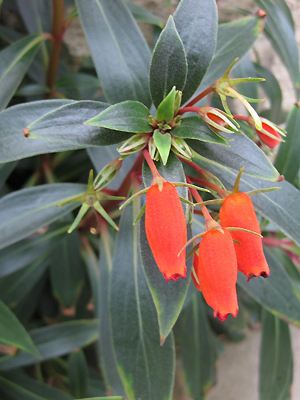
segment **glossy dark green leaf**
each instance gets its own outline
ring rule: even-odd
[[[261,193],[252,198],[256,209],[265,217],[275,223],[279,230],[286,234],[290,238],[300,245],[300,191],[292,185],[287,182],[270,182],[250,176],[245,173],[241,179],[240,191],[249,191],[261,188],[265,188],[277,186],[280,190],[267,193]],[[219,163],[202,159],[196,161],[202,165],[202,166],[215,174],[225,184],[228,189],[232,188],[237,175],[238,170],[228,167]],[[248,164],[241,163],[239,167]]]
[[[61,307],[66,308],[75,308],[77,300],[81,292],[84,282],[85,274],[83,262],[80,256],[80,240],[77,232],[70,234],[66,234],[54,248],[49,259],[50,265],[50,274],[52,290]]]
[[[8,373],[2,373],[0,377],[0,394],[7,396],[9,400],[73,400],[70,396],[63,392],[40,381],[31,378],[23,373],[19,371],[15,371]]]
[[[177,30],[182,40],[185,50],[188,67],[187,79],[183,94],[183,102],[189,99],[197,89],[205,73],[214,54],[216,46],[218,21],[217,10],[215,0],[182,0],[179,4],[175,13],[174,18]]]
[[[38,355],[38,351],[34,345],[31,338],[22,325],[18,320],[11,310],[0,300],[0,343],[7,345],[12,346],[25,351],[34,355]]]
[[[133,400],[139,398],[146,400],[171,400],[173,391],[174,373],[174,344],[172,334],[166,340],[164,346],[160,346],[159,333],[155,309],[146,281],[142,264],[139,246],[139,225],[132,226],[139,211],[139,202],[135,202],[133,207],[129,206],[125,209],[121,218],[120,230],[115,247],[111,279],[110,300],[110,306],[114,347],[117,361],[117,367],[128,399]]]
[[[68,370],[69,382],[71,393],[75,398],[79,398],[83,397],[87,395],[88,377],[88,367],[85,356],[83,351],[76,351],[71,353],[68,359]]]
[[[267,279],[263,278],[257,278],[247,282],[247,280],[244,276],[240,275],[238,281],[240,287],[263,307],[275,316],[287,321],[291,322],[300,327],[300,293],[299,289],[290,278],[280,262],[281,258],[278,258],[276,251],[264,250],[270,267],[271,273]]]
[[[300,167],[300,159],[299,155],[300,143],[300,104],[296,104],[290,112],[287,124],[287,136],[284,143],[281,143],[275,164],[280,173],[284,175],[286,179],[292,183],[296,180]]]
[[[166,283],[154,260],[145,235],[144,218],[141,222],[140,244],[143,264],[148,286],[156,309],[160,335],[162,341],[168,336],[177,320],[186,299],[190,281],[191,259],[187,264],[188,271],[187,274],[188,279],[180,279],[176,281],[170,281]],[[180,161],[172,154],[169,159],[167,166],[158,165],[158,168],[163,177],[169,181],[185,182],[185,175]],[[151,174],[148,167],[144,164],[143,175],[144,185],[148,187],[151,183]],[[180,195],[187,199],[187,192],[186,188],[178,188]]]
[[[189,116],[191,117],[186,117],[182,119],[180,125],[176,128],[172,130],[172,135],[180,138],[198,140],[202,142],[205,142],[217,144],[226,144],[226,138],[216,133],[212,132],[202,120],[197,116]]]
[[[170,16],[166,25],[159,37],[153,51],[152,59],[150,69],[150,88],[152,99],[157,108],[160,103],[166,97],[173,87],[174,85],[177,90],[183,90],[186,82],[187,72],[187,62],[184,47],[181,39],[177,31],[173,18]]]
[[[209,324],[203,300],[199,293],[194,293],[192,298],[181,314],[178,321],[178,327],[176,324],[176,337],[179,341],[185,381],[190,395],[194,399],[200,400],[205,398],[205,394],[210,387],[215,383],[215,372],[216,352],[215,339]]]
[[[22,352],[19,353],[15,356],[4,356],[0,358],[0,370],[8,370],[33,364],[57,357],[65,355],[75,350],[75,349],[84,347],[94,342],[98,336],[98,320],[89,319],[91,320],[81,320],[71,321],[32,330],[30,333],[34,343],[40,353],[40,357],[34,357]]]
[[[231,135],[230,139],[229,146],[224,149],[224,147],[208,143],[201,143],[198,141],[191,142],[191,146],[203,157],[209,159],[212,164],[216,164],[222,166],[225,170],[229,168],[238,171],[242,166],[244,169],[244,174],[248,175],[269,181],[276,181],[279,175],[277,171],[261,149],[251,140],[243,134]]]
[[[11,307],[15,308],[20,305],[26,296],[30,293],[33,288],[40,280],[46,271],[48,266],[47,258],[47,254],[43,255],[45,256],[40,257],[33,262],[25,268],[24,267],[21,271],[17,271],[11,274],[4,277],[0,280],[0,298],[7,304]]]
[[[88,120],[85,124],[98,127],[111,129],[113,130],[125,132],[138,133],[148,132],[151,128],[148,119],[149,113],[149,109],[141,103],[136,101],[128,100],[111,106],[107,108],[99,114],[92,118]]]
[[[9,176],[13,170],[15,168],[16,164],[15,162],[10,162],[12,163],[0,164],[0,190],[4,184],[5,184],[6,180]]]
[[[241,19],[219,25],[216,52],[201,83],[201,88],[203,89],[209,86],[222,76],[228,67],[236,57],[241,58],[250,49],[257,38],[263,27],[263,19],[256,17],[246,17]]]
[[[299,88],[299,56],[298,47],[295,35],[293,23],[291,20],[291,13],[287,13],[286,7],[288,7],[285,0],[256,0],[257,4],[267,12],[266,21],[265,32],[271,43],[289,72],[291,79],[295,86]]]
[[[43,185],[17,191],[0,198],[0,228],[1,232],[0,249],[1,249],[22,239],[29,236],[41,227],[49,224],[65,215],[78,206],[78,202],[72,203],[62,206],[58,206],[58,203],[67,198],[78,195],[85,192],[85,185],[67,183],[63,184],[59,184]]]
[[[110,393],[124,394],[124,392],[120,378],[117,369],[116,359],[112,339],[111,317],[110,310],[109,299],[111,280],[112,258],[112,240],[108,232],[102,232],[100,248],[100,262],[96,257],[91,247],[84,247],[82,254],[87,266],[91,287],[92,287],[93,299],[95,305],[96,315],[99,316],[99,329],[98,352],[98,362],[101,367],[101,371],[103,375],[106,387]]]
[[[48,250],[60,240],[61,236],[66,234],[69,225],[63,225],[59,227],[55,227],[47,232],[39,234],[34,237],[25,239],[5,248],[0,251],[0,278],[18,271],[27,266],[43,255]]]
[[[275,316],[265,311],[264,310],[262,324],[262,336],[260,352],[260,375],[259,390],[260,400],[286,400],[291,399],[291,388],[293,380],[293,356],[290,331],[287,323],[279,319]]]
[[[42,36],[31,35],[17,41],[10,45],[0,52],[0,110],[6,107],[10,100],[13,96],[18,87],[31,64],[42,41],[44,40]]]
[[[125,4],[120,0],[96,0],[85,2],[78,0],[76,2],[82,24],[87,37],[88,43],[91,50],[96,70],[106,97],[109,102],[114,103],[126,100],[138,100],[149,106],[151,102],[148,87],[148,74],[150,58],[150,52],[146,43],[133,17]]]

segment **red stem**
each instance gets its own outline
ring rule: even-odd
[[[189,106],[181,108],[178,112],[179,115],[181,115],[188,112],[192,112],[199,113],[200,109],[201,109],[200,107],[192,106]]]
[[[201,205],[200,207],[206,223],[208,225],[213,221],[214,221],[205,205]],[[202,197],[200,195],[195,188],[191,188],[191,187],[189,188],[190,192],[197,203],[202,203],[203,201]],[[192,182],[190,180],[187,176],[187,182],[190,183]]]
[[[209,94],[213,92],[213,87],[210,86],[207,88],[198,95],[188,103],[187,104],[185,108],[188,107],[192,106],[205,97]]]
[[[235,120],[239,120],[248,122],[249,123],[250,118],[251,117],[237,114],[234,114],[233,117]]]
[[[153,178],[160,177],[160,175],[155,164],[150,155],[148,150],[145,149],[143,152],[143,154],[144,158],[148,165],[151,171]]]

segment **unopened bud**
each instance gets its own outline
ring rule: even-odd
[[[123,143],[117,150],[120,154],[122,156],[127,156],[131,154],[133,154],[143,149],[147,143],[149,139],[149,135],[143,133],[141,134],[137,134],[132,136]]]
[[[184,139],[176,137],[172,137],[172,143],[171,141],[172,146],[172,150],[177,156],[182,157],[187,159],[191,159],[192,157],[192,152],[189,146],[185,141]]]
[[[103,167],[96,177],[94,181],[94,189],[97,190],[101,189],[104,187],[114,179],[122,165],[123,162],[121,158],[114,160],[108,164]]]
[[[206,123],[213,128],[219,132],[230,133],[234,132],[238,132],[239,125],[230,115],[220,110],[213,107],[204,107],[200,109],[199,114]]]

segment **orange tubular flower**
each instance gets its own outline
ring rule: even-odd
[[[181,251],[187,241],[187,235],[186,220],[179,196],[174,185],[168,181],[164,181],[160,183],[156,183],[155,178],[152,184],[146,195],[145,226],[147,239],[154,258],[157,264],[159,269],[164,276],[166,280],[175,280],[186,277],[186,256],[185,251]]]
[[[199,246],[199,254],[195,255],[194,266],[194,274],[193,278],[196,288],[201,291],[208,305],[213,308],[215,316],[224,321],[230,313],[235,317],[238,311],[238,306],[236,289],[237,275],[237,262],[235,250],[232,238],[229,232],[225,229],[211,229],[204,234]]]
[[[262,238],[251,233],[237,230],[234,230],[230,232],[234,242],[238,265],[239,270],[250,278],[254,276],[260,276],[267,277],[270,273],[269,267],[264,255],[262,243]],[[234,227],[247,229],[260,234],[261,232],[251,198],[245,193],[241,192],[237,192],[231,194],[225,198],[220,210],[220,222],[222,227]]]

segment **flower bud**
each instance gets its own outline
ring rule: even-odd
[[[145,224],[146,236],[154,258],[159,269],[166,280],[175,280],[186,277],[186,252],[182,251],[187,241],[187,232],[185,216],[180,200],[179,196],[175,187],[172,183],[165,181],[157,184],[154,180],[146,195]]]
[[[123,161],[120,159],[116,159],[104,166],[101,170],[96,177],[94,181],[94,190],[98,190],[104,187],[114,179],[122,165]]]
[[[262,142],[272,149],[279,145],[282,140],[282,136],[286,135],[285,134],[284,131],[271,122],[264,118],[261,118],[262,124],[262,129],[260,130],[256,129],[256,132]]]
[[[268,265],[264,255],[262,243],[262,238],[254,234],[244,231],[234,230],[229,232],[233,238],[239,270],[250,278],[254,276],[262,276],[267,277],[270,273]],[[259,234],[261,233],[260,227],[257,218],[251,199],[246,193],[241,192],[237,192],[231,194],[225,198],[220,210],[220,222],[222,227],[235,227],[250,230]]]
[[[207,303],[214,311],[214,316],[224,321],[230,313],[235,317],[238,311],[238,306],[236,289],[237,275],[237,262],[234,245],[231,235],[227,230],[211,229],[204,234],[199,245],[199,254],[195,255],[194,264],[194,274],[193,278],[196,288],[201,291]]]
[[[124,142],[122,144],[117,150],[120,154],[121,156],[125,157],[131,154],[133,154],[143,149],[146,145],[149,139],[148,135],[143,133],[141,134],[136,134],[132,136]]]
[[[238,132],[239,125],[236,122],[232,117],[224,112],[213,107],[204,107],[200,108],[199,114],[207,124],[211,126],[211,127],[218,132],[230,133],[234,132]]]

